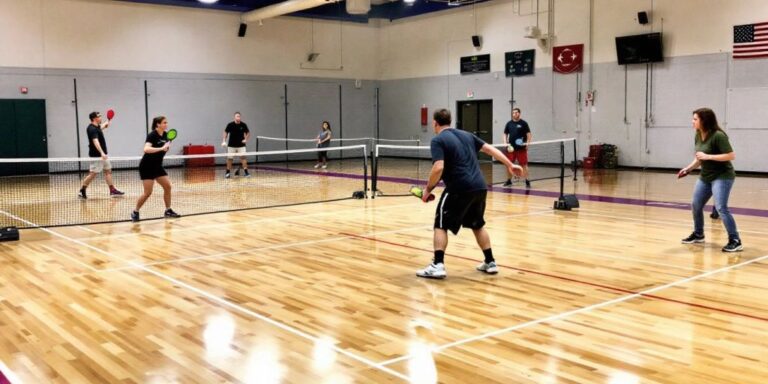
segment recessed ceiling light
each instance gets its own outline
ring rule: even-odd
[[[219,0],[198,0],[199,2],[207,4],[212,4],[217,2]]]

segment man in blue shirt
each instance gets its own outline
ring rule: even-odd
[[[517,161],[519,165],[523,168],[523,175],[525,179],[526,189],[531,187],[528,170],[528,159],[527,146],[532,140],[532,136],[530,128],[527,122],[521,119],[521,112],[520,108],[513,108],[512,113],[512,119],[505,125],[503,139],[505,144],[507,144],[507,156],[511,162]],[[508,187],[512,186],[512,174],[509,174],[509,179],[502,185]]]
[[[432,263],[422,270],[416,271],[419,277],[442,279],[446,277],[444,262],[444,256],[448,241],[447,230],[457,234],[461,226],[472,229],[478,243],[485,256],[484,262],[476,267],[477,271],[495,275],[498,271],[491,249],[490,237],[484,227],[484,213],[486,204],[487,186],[480,169],[476,152],[481,151],[503,163],[511,174],[521,175],[522,167],[513,164],[503,153],[471,133],[451,128],[451,112],[445,109],[438,109],[433,116],[433,127],[436,134],[430,143],[433,165],[427,185],[422,195],[422,200],[426,203],[431,192],[442,179],[446,187],[438,201],[434,226],[434,258]]]

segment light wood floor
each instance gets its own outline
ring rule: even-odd
[[[590,195],[668,202],[672,205],[583,201],[581,209],[569,212],[551,210],[553,199],[520,191],[489,193],[487,225],[501,272],[492,277],[473,270],[482,257],[469,230],[450,237],[446,260],[449,278],[439,281],[418,279],[413,273],[431,260],[431,227],[435,206],[410,197],[387,197],[187,217],[177,220],[93,225],[22,231],[22,242],[0,244],[0,370],[24,383],[434,383],[765,383],[768,371],[768,218],[757,213],[736,216],[746,249],[735,256],[719,252],[727,237],[720,222],[707,219],[706,244],[684,246],[678,241],[691,232],[690,212],[673,205],[688,201],[695,179],[676,180],[669,173],[594,172],[568,184],[568,191]],[[768,209],[768,181],[764,178],[738,178],[732,197],[733,207]],[[557,191],[557,181],[534,183],[534,191]]]

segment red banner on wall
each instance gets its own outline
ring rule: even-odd
[[[583,66],[583,58],[584,44],[574,44],[576,45],[559,46],[553,48],[553,68],[555,72],[567,74],[581,71]]]

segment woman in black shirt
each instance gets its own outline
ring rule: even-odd
[[[153,188],[155,180],[164,190],[164,199],[166,210],[163,217],[170,218],[177,218],[181,216],[171,209],[171,184],[167,174],[162,165],[163,159],[170,146],[170,142],[167,137],[166,130],[168,125],[167,120],[164,116],[158,116],[153,119],[152,127],[153,129],[147,136],[145,141],[144,154],[139,164],[139,172],[143,185],[144,192],[139,198],[135,209],[131,214],[131,219],[135,222],[139,221],[139,210],[153,192]]]

